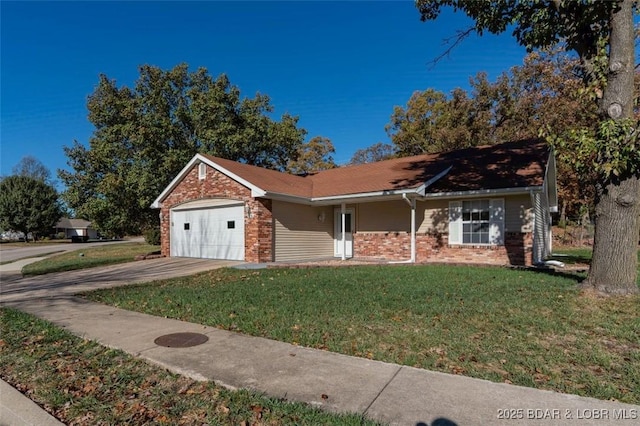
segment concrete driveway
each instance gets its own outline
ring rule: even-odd
[[[159,258],[103,267],[63,272],[23,278],[19,272],[3,272],[0,276],[0,304],[5,305],[37,298],[47,298],[72,295],[101,288],[107,288],[143,282],[190,275],[227,266],[238,265],[244,263],[236,261],[184,258]]]

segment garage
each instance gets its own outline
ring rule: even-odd
[[[177,257],[188,257],[233,260],[244,260],[244,202],[225,199],[208,199],[182,204],[171,209],[170,255]]]

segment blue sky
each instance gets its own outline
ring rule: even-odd
[[[390,142],[384,129],[395,105],[405,105],[413,91],[431,88],[447,92],[457,87],[467,88],[469,77],[486,70],[492,80],[503,71],[521,63],[526,52],[508,35],[471,37],[433,68],[428,63],[447,49],[442,41],[470,24],[464,16],[451,12],[443,14],[437,21],[422,23],[412,1],[375,2],[345,1],[339,2],[273,1],[251,2],[2,2],[0,6],[1,26],[1,81],[0,174],[8,175],[15,164],[26,155],[34,156],[53,172],[60,168],[68,168],[63,148],[76,140],[87,145],[94,128],[87,120],[86,98],[95,89],[101,72],[121,85],[133,86],[138,74],[138,65],[149,64],[168,69],[185,61],[192,68],[205,67],[213,77],[225,72],[244,96],[252,97],[258,92],[269,95],[277,117],[286,112],[300,117],[299,125],[308,131],[307,139],[316,136],[329,137],[336,147],[335,159],[340,165],[348,162],[354,152],[378,142]]]

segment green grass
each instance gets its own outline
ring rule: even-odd
[[[592,247],[560,247],[554,248],[553,252],[555,255],[551,258],[568,264],[582,264],[589,265],[592,257]],[[640,250],[638,252],[639,272],[640,272]],[[639,274],[639,284],[640,282],[640,273]]]
[[[295,424],[308,425],[374,425],[357,415],[338,415],[327,413],[300,403],[292,403],[265,397],[250,391],[230,391],[208,382],[199,382],[170,373],[163,369],[134,358],[121,351],[105,348],[96,343],[81,339],[49,323],[10,309],[0,309],[0,377],[24,393],[66,424],[116,425],[133,424],[188,425],[218,424],[285,425]]]
[[[597,298],[580,294],[576,288],[579,277],[521,270],[431,265],[427,266],[377,266],[249,271],[222,269],[195,276],[96,292],[88,295],[90,299],[132,310],[194,322],[320,349],[434,370],[532,387],[640,404],[640,297]]]
[[[135,256],[148,253],[159,250],[159,246],[154,246],[143,243],[124,243],[120,244],[113,244],[82,249],[47,258],[25,266],[22,270],[23,275],[40,275],[49,273],[89,268],[122,263],[133,261]]]

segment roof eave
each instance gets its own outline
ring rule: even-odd
[[[385,190],[368,192],[349,194],[344,194],[329,196],[311,198],[311,201],[316,204],[324,204],[334,202],[338,202],[362,200],[368,200],[384,198],[401,198],[403,194],[420,194],[420,191],[424,185],[417,187],[395,190]]]
[[[500,195],[525,195],[543,190],[543,186],[529,186],[525,187],[500,188],[494,189],[487,189],[464,191],[456,191],[437,193],[427,193],[421,198],[425,200],[429,199],[450,198],[463,198],[475,196]]]
[[[399,190],[388,190],[369,192],[364,193],[346,194],[311,198],[280,193],[270,192],[266,192],[262,197],[276,200],[309,205],[331,205],[337,202],[354,201],[374,201],[392,198],[402,198],[402,194],[414,194],[419,195],[422,187]]]

